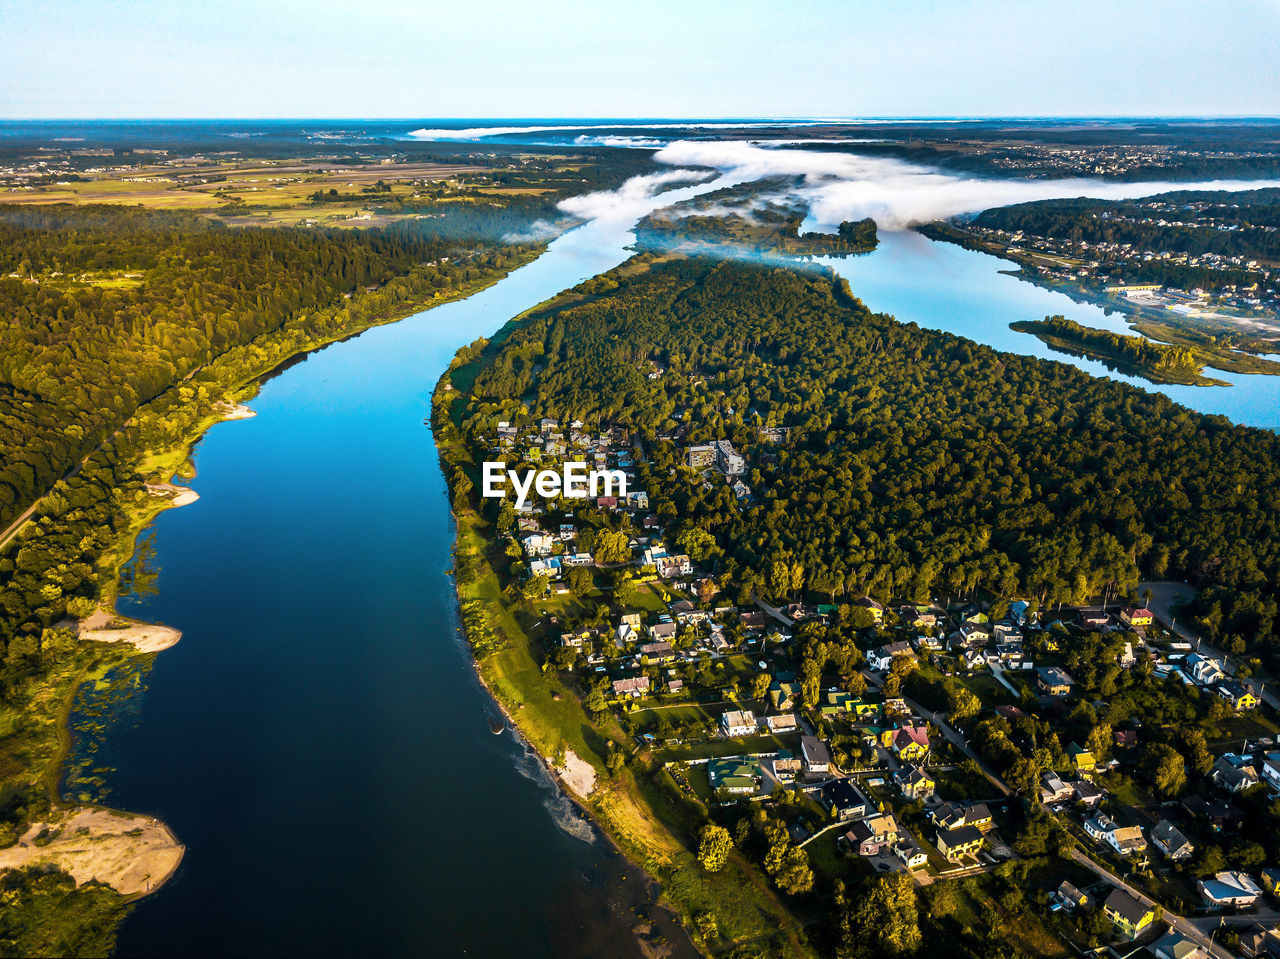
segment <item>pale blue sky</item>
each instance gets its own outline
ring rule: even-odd
[[[614,117],[1024,115],[1277,115],[1280,105],[1280,0],[1133,0],[821,2],[754,0],[641,0],[618,2],[507,0],[255,0],[0,0],[0,117]]]

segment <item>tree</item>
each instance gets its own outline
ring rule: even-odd
[[[805,850],[793,846],[785,852],[777,870],[774,874],[774,881],[781,890],[791,895],[799,895],[807,892],[812,888],[813,874]]]
[[[947,695],[950,718],[954,722],[964,724],[976,717],[981,712],[982,706],[981,700],[969,689],[953,678],[948,678],[943,685]]]
[[[583,596],[590,592],[593,586],[593,579],[589,570],[580,566],[570,567],[565,576],[566,585],[578,596]]]
[[[763,698],[766,694],[772,682],[772,678],[770,674],[761,672],[755,675],[752,680],[752,698],[758,700]]]
[[[613,564],[625,562],[631,558],[631,551],[627,534],[621,531],[602,530],[597,534],[594,557],[595,561],[602,564]]]
[[[874,956],[905,956],[916,953],[922,942],[914,881],[907,873],[895,873],[876,877],[869,892],[843,916],[840,942],[836,953],[842,959],[869,959]]]
[[[1166,797],[1171,797],[1180,793],[1186,785],[1185,763],[1182,756],[1174,749],[1166,744],[1155,744],[1149,754],[1148,763],[1156,790]]]
[[[732,845],[732,840],[728,831],[723,827],[713,823],[705,826],[701,829],[698,856],[699,862],[707,872],[717,872],[726,864]]]

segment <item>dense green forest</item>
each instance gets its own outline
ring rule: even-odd
[[[1155,382],[1207,384],[1214,382],[1200,375],[1204,365],[1193,348],[1173,346],[1156,342],[1140,336],[1118,334],[1083,326],[1060,315],[1055,315],[1039,321],[1015,321],[1009,325],[1012,329],[1033,334],[1055,349],[1108,362],[1124,372],[1144,377]]]
[[[1166,399],[1053,362],[1001,353],[949,334],[927,331],[872,313],[828,275],[700,259],[675,259],[620,283],[610,293],[534,319],[513,332],[496,359],[477,380],[466,424],[474,436],[492,432],[496,419],[546,416],[630,425],[645,439],[653,460],[638,479],[677,537],[695,526],[705,531],[743,594],[840,596],[865,593],[883,600],[972,593],[1027,596],[1045,604],[1076,601],[1133,587],[1141,575],[1187,578],[1221,587],[1220,639],[1278,661],[1276,589],[1280,557],[1280,436],[1181,408]],[[739,503],[725,484],[704,485],[681,468],[683,445],[720,437],[746,452],[755,500]],[[762,426],[791,427],[789,444],[761,443]],[[668,371],[658,380],[644,376],[648,360],[658,360]]]
[[[340,305],[347,296],[416,272],[418,281],[442,291],[477,278],[512,254],[422,238],[407,226],[361,232],[309,230],[233,230],[190,214],[62,205],[49,207],[0,206],[0,311],[8,321],[0,330],[0,523],[7,523],[127,420],[136,408],[178,384],[218,355],[279,329],[291,318]]]

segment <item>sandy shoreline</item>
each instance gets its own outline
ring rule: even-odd
[[[178,642],[182,635],[180,630],[157,624],[148,623],[123,617],[111,610],[101,607],[78,623],[79,638],[84,641],[113,643],[120,642],[132,643],[141,653],[154,653],[170,648]],[[124,621],[125,626],[114,625]]]
[[[54,865],[68,873],[80,884],[93,880],[105,883],[126,897],[139,897],[154,891],[176,872],[186,849],[164,823],[153,817],[90,806],[55,808],[47,821],[32,823],[16,845],[0,850],[0,869],[46,864]]]

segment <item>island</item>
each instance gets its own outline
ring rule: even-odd
[[[1037,321],[1016,321],[1010,324],[1010,329],[1034,335],[1055,351],[1099,360],[1114,370],[1155,383],[1173,383],[1204,386],[1229,385],[1224,381],[1203,376],[1203,369],[1208,361],[1193,347],[1181,348],[1159,343],[1141,336],[1124,335],[1085,327],[1060,315],[1056,315]]]

